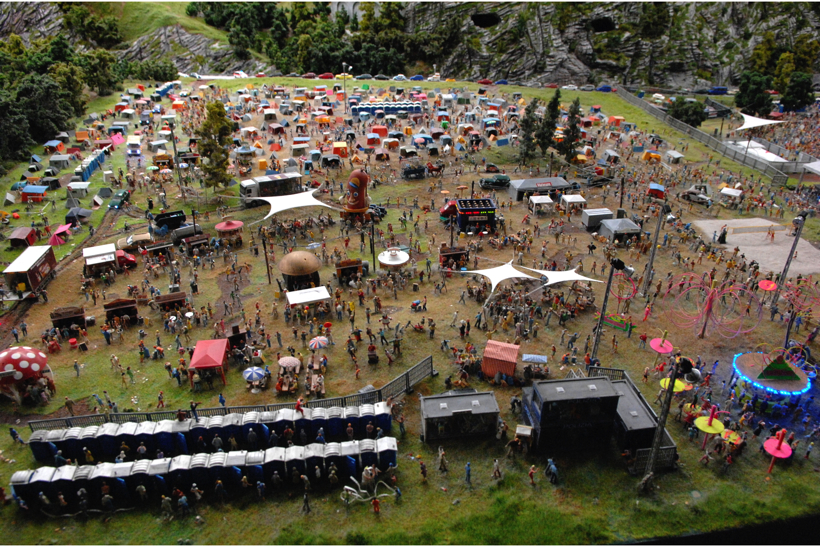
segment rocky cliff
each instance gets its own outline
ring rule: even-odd
[[[767,31],[775,32],[778,43],[789,44],[802,33],[815,38],[820,27],[820,11],[815,3],[628,3],[407,3],[404,10],[408,32],[423,30],[432,31],[444,21],[460,21],[462,40],[438,63],[443,75],[474,79],[484,77],[538,83],[627,83],[693,87],[706,84],[731,85],[736,83],[753,49]]]
[[[133,41],[111,51],[117,56],[131,61],[166,58],[172,60],[181,72],[197,71],[204,74],[217,74],[241,70],[251,73],[259,71],[272,71],[273,67],[266,63],[255,59],[241,61],[235,57],[229,45],[200,35],[187,32],[181,25],[164,26]],[[25,2],[0,2],[0,39],[4,39],[13,33],[20,36],[27,45],[33,40],[54,36],[62,31],[80,50],[86,49],[84,44],[66,29],[60,10],[53,3]]]

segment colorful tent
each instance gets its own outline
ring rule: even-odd
[[[228,353],[228,339],[219,339],[217,340],[202,340],[197,343],[189,366],[189,370],[217,369],[221,377],[223,384],[227,385],[225,374],[225,369],[227,365]],[[193,386],[193,373],[189,375],[192,388]]]
[[[498,372],[507,375],[514,376],[517,359],[520,346],[513,344],[505,343],[494,340],[488,340],[484,352],[481,365],[483,374],[488,377],[492,377]]]

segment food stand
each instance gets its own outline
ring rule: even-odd
[[[457,199],[456,203],[458,227],[460,232],[487,232],[494,233],[496,229],[496,205],[492,199]]]
[[[24,298],[45,285],[55,274],[54,272],[57,264],[53,249],[50,245],[28,247],[4,270],[5,284],[13,293],[5,293],[4,299]]]
[[[361,259],[347,259],[336,263],[336,274],[338,282],[340,286],[345,286],[349,281],[357,279],[358,276],[362,274],[363,267],[363,263]]]
[[[277,265],[285,281],[285,286],[288,291],[298,291],[320,286],[320,280],[318,271],[321,269],[321,261],[313,254],[307,251],[295,251],[285,255]]]
[[[244,223],[240,221],[230,220],[226,220],[226,221],[216,224],[215,228],[217,233],[217,237],[233,247],[241,247],[243,243],[242,234]]]
[[[134,325],[138,323],[138,311],[136,299],[125,299],[121,298],[109,302],[103,305],[106,315],[106,320],[110,322],[117,316],[125,322],[125,317],[127,317],[129,325]]]
[[[189,371],[196,370],[216,369],[222,380],[224,385],[227,385],[225,370],[227,366],[229,343],[228,339],[220,339],[216,340],[202,340],[196,343],[189,367]],[[193,374],[189,374],[191,386],[193,389]]]

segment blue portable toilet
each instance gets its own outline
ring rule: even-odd
[[[210,478],[208,468],[209,459],[211,455],[202,453],[203,454],[196,454],[192,455],[189,468],[191,480],[192,483],[206,484]]]
[[[267,482],[263,471],[264,457],[265,453],[261,450],[247,452],[245,455],[245,464],[244,468],[249,480],[254,484],[258,481]]]
[[[222,480],[226,490],[232,490],[235,488],[229,486],[233,481],[228,478],[230,474],[226,468],[228,467],[226,463],[228,457],[228,453],[222,452],[212,454],[208,461],[207,469],[209,477],[207,481],[202,484],[196,484],[200,488],[204,488],[209,485],[213,485],[218,480]]]
[[[259,417],[258,420],[260,424],[265,425],[269,432],[273,429],[273,425],[276,420],[276,411],[264,411],[259,413]]]
[[[170,475],[170,467],[172,459],[169,457],[159,459],[149,460],[148,475],[150,476],[157,495],[170,495],[170,488],[168,484],[168,479]]]
[[[92,465],[82,465],[76,469],[73,479],[75,493],[83,488],[89,493],[91,490],[91,485],[90,478],[96,467]]]
[[[366,425],[361,423],[360,416],[360,408],[357,406],[344,407],[344,429],[346,430],[349,424],[354,429],[356,437],[362,437],[365,433],[364,429]]]
[[[347,441],[340,443],[343,468],[345,467],[347,475],[350,476],[356,477],[361,470],[361,465],[359,457],[359,441]]]
[[[241,487],[242,467],[244,466],[246,457],[246,451],[232,451],[227,453],[221,473],[222,473],[221,479],[227,490],[237,490]],[[214,483],[217,478],[213,478]]]
[[[343,485],[347,481],[346,466],[343,462],[343,458],[341,454],[341,443],[332,442],[324,445],[324,462],[325,468],[329,474],[331,466],[335,466],[337,470],[337,475]]]
[[[72,465],[66,465],[56,469],[50,480],[51,484],[51,489],[56,495],[61,492],[68,505],[69,510],[76,510],[78,500],[75,492],[80,488],[75,485],[74,480],[76,473],[79,468]],[[56,497],[54,499],[50,498],[52,502],[57,502]]]
[[[311,477],[315,477],[314,471],[318,466],[322,473],[322,477],[326,478],[324,465],[325,445],[320,443],[311,443],[305,447],[305,464],[309,474]]]
[[[134,434],[134,446],[129,444],[133,451],[132,456],[136,454],[137,449],[141,443],[144,444],[147,450],[146,455],[148,457],[152,457],[156,450],[156,437],[155,433],[157,424],[153,422],[140,422]]]
[[[130,452],[126,455],[130,457],[134,457],[138,443],[136,439],[136,433],[140,426],[140,422],[128,422],[126,423],[120,424],[116,437],[117,447],[117,454],[119,454],[120,450],[119,448],[123,442],[130,448]]]
[[[215,416],[210,418],[202,417],[198,421],[184,420],[190,424],[187,430],[186,437],[190,453],[194,452],[196,448],[198,438],[202,436],[207,445],[208,441],[208,425],[211,419],[218,418],[221,426],[221,416]]]
[[[285,449],[285,462],[288,481],[292,477],[294,469],[297,469],[300,474],[305,474],[305,447],[293,445]]]
[[[58,449],[54,444],[49,442],[47,438],[49,431],[47,430],[38,430],[33,432],[28,441],[30,448],[35,459],[36,460],[43,463],[53,463],[53,459]]]
[[[285,457],[285,449],[281,447],[273,447],[265,450],[263,462],[263,471],[266,478],[266,482],[268,482],[272,476],[274,471],[278,472],[283,481],[289,480],[286,474]],[[270,484],[272,488],[272,482]]]
[[[225,416],[212,416],[207,419],[207,424],[205,429],[204,440],[209,449],[212,447],[211,442],[218,434],[226,446],[229,436],[223,427]]]
[[[89,477],[89,506],[97,508],[101,507],[101,489],[104,483],[109,486],[110,495],[114,498],[115,506],[122,507],[126,507],[130,505],[130,496],[124,478],[129,475],[133,466],[133,462],[128,462],[119,464],[107,463],[100,463],[95,466]]]
[[[10,485],[12,489],[13,495],[25,501],[30,508],[37,500],[38,493],[31,490],[29,486],[29,481],[34,472],[33,470],[23,470],[14,472],[10,480]]]
[[[384,437],[376,440],[376,444],[379,460],[379,469],[384,472],[390,465],[397,466],[397,440],[393,437]]]
[[[53,455],[55,455],[57,450],[62,450],[63,446],[63,440],[68,430],[62,429],[57,430],[52,430],[48,431],[46,438],[48,444],[48,448],[54,450],[50,459],[45,463],[53,464]]]
[[[238,442],[240,442],[244,439],[243,434],[243,423],[245,415],[240,413],[232,413],[224,416],[222,422],[222,431],[225,432],[220,434],[226,444],[231,435],[235,436]]]
[[[118,442],[118,435],[120,424],[112,423],[105,423],[99,427],[96,436],[98,443],[99,454],[91,451],[97,461],[102,461],[106,460],[111,461],[119,454],[119,450],[120,442]]]
[[[102,458],[102,452],[101,443],[97,436],[101,426],[87,426],[81,430],[78,444],[80,448],[81,455],[78,459],[80,463],[85,463],[84,453],[84,449],[88,449],[92,454],[96,461],[100,461]]]
[[[168,470],[167,477],[169,489],[172,489],[177,486],[184,492],[189,490],[193,482],[191,478],[190,466],[193,456],[187,455],[181,455],[172,458]]]
[[[302,419],[303,415],[292,408],[285,408],[279,410],[279,420],[283,421],[285,425],[291,427],[294,431],[294,432],[298,431],[296,421],[298,419]]]
[[[275,432],[277,436],[281,439],[283,435],[285,428],[290,425],[290,424],[287,418],[290,416],[284,414],[282,410],[272,411],[272,417],[268,416],[264,419],[268,420],[266,424],[272,432]]]
[[[293,410],[294,424],[294,431],[295,435],[294,438],[301,444],[301,433],[303,430],[309,443],[311,440],[310,438],[312,430],[312,410],[309,408],[304,408],[304,413]]]
[[[386,402],[379,402],[374,404],[375,423],[376,427],[381,428],[384,435],[389,435],[392,427],[392,413]]]
[[[67,430],[65,436],[62,441],[61,446],[57,449],[61,450],[64,457],[72,459],[72,461],[79,461],[82,456],[82,446],[80,446],[80,436],[82,433],[83,428],[79,427],[74,427]]]
[[[154,482],[151,478],[148,473],[152,460],[148,459],[143,459],[133,463],[130,475],[124,478],[129,492],[135,492],[136,488],[141,485],[145,487],[148,498],[153,501],[159,498],[161,494],[157,493]],[[135,503],[142,505],[145,503],[138,495],[133,498]]]
[[[168,457],[180,454],[189,454],[188,443],[185,434],[190,430],[191,424],[191,420],[185,420],[181,422],[177,420],[163,420],[155,424],[154,432],[155,438],[155,447],[158,448]]]
[[[359,455],[362,467],[377,466],[378,464],[378,456],[376,444],[376,441],[372,439],[364,439],[359,442]]]
[[[375,408],[373,404],[363,404],[359,406],[360,414],[360,422],[365,429],[363,429],[363,437],[366,437],[366,427],[368,423],[372,423],[374,427],[374,436],[378,425],[376,422],[375,413]]]
[[[344,420],[344,409],[341,407],[332,407],[327,410],[327,416],[326,439],[341,440],[345,438],[345,430],[347,426]]]
[[[311,412],[311,430],[312,439],[313,441],[316,437],[322,428],[326,442],[328,433],[327,428],[327,409],[322,407],[310,408]]]
[[[56,490],[54,490],[54,485],[50,482],[57,468],[48,466],[39,468],[35,470],[29,479],[28,489],[33,495],[29,494],[29,498],[24,498],[28,503],[29,507],[32,507],[32,502],[36,506],[40,506],[39,501],[39,492],[43,492],[49,499],[52,503],[56,503]]]

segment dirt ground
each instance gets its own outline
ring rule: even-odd
[[[776,231],[774,241],[769,240],[766,236],[766,230],[768,226],[776,226],[789,225],[788,220],[778,223],[765,219],[756,217],[740,219],[697,220],[693,223],[704,235],[705,240],[711,239],[715,230],[719,233],[722,226],[728,225],[729,229],[726,247],[729,251],[733,250],[736,246],[740,248],[740,252],[746,255],[747,259],[753,259],[759,261],[761,272],[771,271],[777,273],[781,271],[787,259],[794,240],[792,236],[788,236],[789,230]],[[817,273],[820,268],[820,251],[807,241],[801,238],[796,248],[797,256],[792,262],[789,271],[790,277],[799,274],[806,275]],[[733,233],[732,229],[740,227],[761,227],[761,231],[748,233]]]

